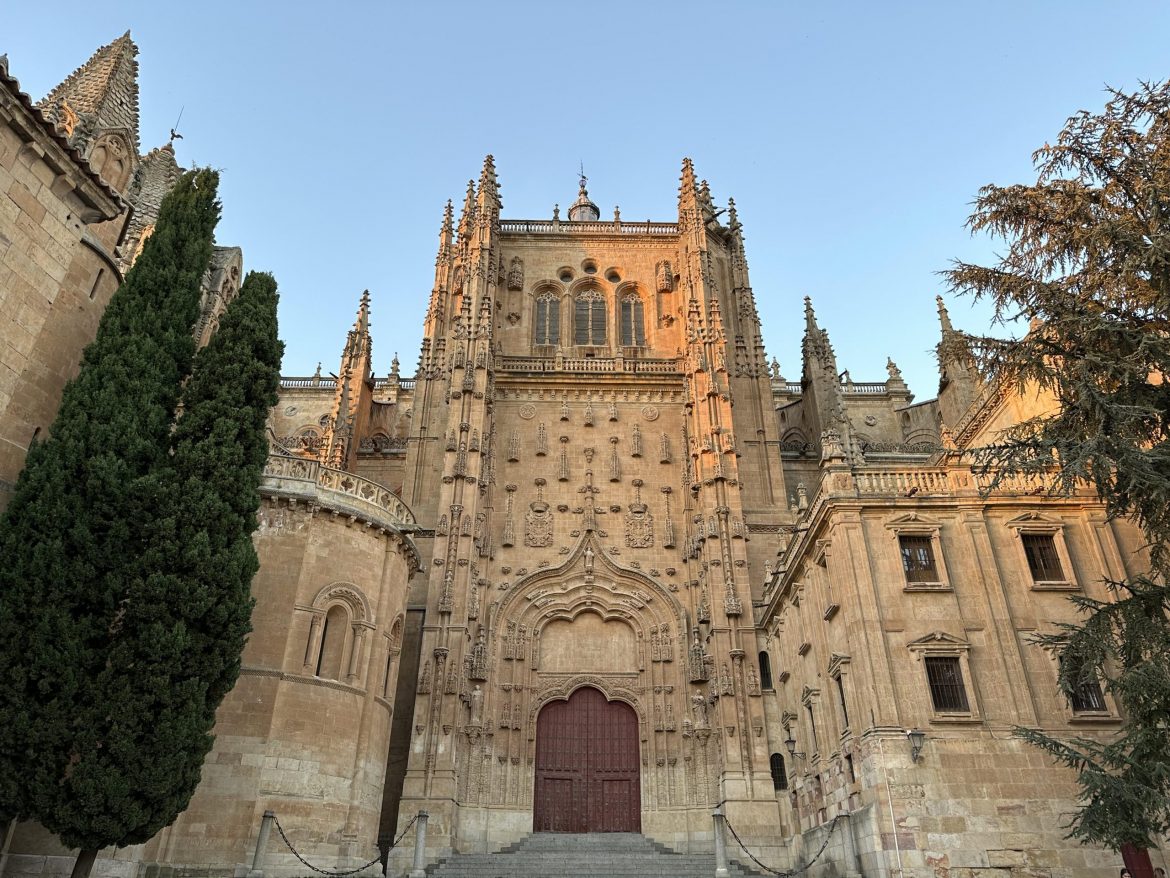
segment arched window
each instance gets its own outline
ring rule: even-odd
[[[760,681],[761,689],[768,690],[774,689],[769,654],[765,651],[761,651],[758,657],[759,661]]]
[[[644,312],[642,300],[637,295],[631,294],[623,297],[621,304],[621,337],[623,346],[645,346],[644,323],[643,316]]]
[[[606,343],[606,312],[604,295],[598,290],[586,290],[575,296],[574,339],[576,345],[602,345]]]
[[[559,298],[554,292],[546,292],[539,296],[536,301],[534,345],[554,345],[560,342],[559,334],[560,324]]]
[[[321,647],[315,676],[327,679],[340,680],[346,648],[349,628],[349,615],[343,606],[335,605],[326,613],[321,638]]]
[[[773,753],[770,758],[770,768],[775,791],[785,790],[789,787],[783,757],[778,753]]]

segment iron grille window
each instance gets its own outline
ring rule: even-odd
[[[789,787],[783,757],[778,753],[773,753],[770,758],[770,768],[775,791],[785,790]]]
[[[967,713],[971,711],[965,690],[962,672],[959,658],[951,656],[928,656],[924,659],[934,710],[940,713]]]
[[[621,304],[621,330],[623,346],[645,346],[643,312],[643,304],[640,298],[633,296],[624,298]]]
[[[559,343],[560,316],[559,311],[559,301],[554,295],[544,295],[536,301],[536,308],[535,345],[554,345]]]
[[[598,291],[586,291],[577,296],[575,303],[575,314],[574,338],[576,345],[603,345],[606,341],[606,311],[604,297]]]
[[[1022,534],[1022,540],[1031,576],[1035,582],[1060,582],[1065,580],[1063,569],[1056,549],[1054,537],[1050,534]]]
[[[1073,712],[1103,712],[1108,710],[1101,687],[1095,676],[1091,675],[1075,684],[1073,688],[1064,690]],[[1060,666],[1063,672],[1064,661],[1062,657]]]
[[[773,682],[769,656],[767,652],[760,651],[759,655],[760,683],[762,689],[767,690],[773,689]]]
[[[924,535],[918,536],[901,535],[899,541],[905,575],[907,583],[932,583],[940,581],[936,565],[931,536]]]

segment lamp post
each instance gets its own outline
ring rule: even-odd
[[[787,731],[787,737],[784,742],[785,746],[791,757],[797,758],[804,760],[806,756],[805,752],[796,751],[796,742],[793,736],[790,728],[785,731]]]

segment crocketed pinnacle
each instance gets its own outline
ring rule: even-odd
[[[97,50],[93,55],[47,95],[38,105],[46,119],[67,130],[72,144],[81,148],[86,144],[93,131],[125,127],[130,132],[134,150],[138,153],[139,106],[137,48],[128,30],[125,34]]]

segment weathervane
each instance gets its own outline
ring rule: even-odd
[[[173,146],[173,142],[177,139],[183,139],[183,135],[179,134],[177,130],[182,116],[185,109],[185,104],[181,109],[175,124],[171,127],[170,132],[169,145]]]

